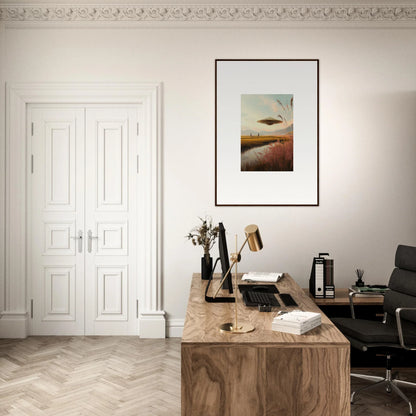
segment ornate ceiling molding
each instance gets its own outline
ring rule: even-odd
[[[243,22],[247,21],[262,22],[284,21],[289,22],[297,22],[301,21],[316,22],[416,22],[416,7],[407,5],[399,6],[373,5],[364,6],[350,5],[230,5],[223,6],[219,5],[160,5],[156,6],[144,5],[44,5],[0,5],[0,21],[17,22],[139,22],[164,22],[168,21],[179,22]]]

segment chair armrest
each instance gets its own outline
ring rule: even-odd
[[[412,347],[406,346],[404,342],[403,332],[400,315],[401,311],[408,311],[406,310],[416,311],[416,308],[406,307],[400,307],[402,308],[397,308],[395,312],[399,338],[401,346],[405,349],[408,350],[416,350],[416,346]]]
[[[358,295],[362,295],[365,294],[365,296],[383,296],[384,298],[385,292],[366,292],[350,291],[348,297],[349,295],[349,301],[351,313],[351,316],[354,320],[355,318],[355,313],[353,300],[354,296]]]

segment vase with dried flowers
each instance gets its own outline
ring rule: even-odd
[[[205,217],[204,219],[199,217],[201,224],[198,225],[191,230],[186,237],[187,239],[192,241],[195,246],[199,245],[203,247],[204,255],[201,259],[201,278],[205,280],[209,279],[212,272],[213,259],[210,255],[210,251],[213,246],[218,235],[219,230],[218,226],[213,225],[211,217]]]

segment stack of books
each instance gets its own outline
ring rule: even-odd
[[[389,290],[387,286],[383,285],[377,285],[363,286],[359,287],[354,285],[352,286],[351,286],[349,290],[354,292],[365,293],[378,293],[382,294]]]
[[[270,272],[251,272],[244,274],[242,278],[243,281],[262,282],[268,282],[272,283],[277,282],[282,278],[283,274],[284,273]]]
[[[301,335],[311,330],[316,327],[321,325],[321,314],[313,312],[306,312],[298,310],[296,310],[286,313],[282,313],[275,317],[272,322],[272,329],[275,331],[285,332],[294,334]]]
[[[383,295],[389,289],[387,286],[383,285],[360,286],[359,286],[354,285],[349,288],[350,292],[356,292],[360,294],[355,296],[357,296],[376,295]]]

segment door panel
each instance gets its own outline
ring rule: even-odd
[[[53,211],[60,210],[75,211],[75,168],[76,158],[74,157],[76,141],[75,132],[75,126],[70,122],[55,122],[45,121],[44,127],[45,131],[45,195],[46,199],[45,204],[46,209]]]
[[[28,270],[29,278],[32,284],[33,314],[31,333],[38,335],[60,334],[65,335],[84,335],[84,266],[83,251],[83,242],[76,239],[78,232],[84,230],[84,111],[76,108],[57,109],[39,108],[29,108],[29,118],[33,123],[33,135],[29,143],[33,157],[33,172],[30,176],[29,208],[31,229],[29,234],[31,243],[28,252],[31,260]]]
[[[86,135],[94,139],[86,142],[86,163],[87,167],[86,186],[86,232],[90,235],[86,257],[86,292],[91,299],[86,308],[86,334],[91,335],[125,334],[138,334],[138,321],[136,315],[137,269],[136,240],[137,216],[138,217],[136,195],[137,179],[136,160],[138,149],[137,127],[138,117],[138,108],[98,109],[89,108],[86,112]]]
[[[75,302],[76,297],[75,288],[75,266],[44,266],[45,287],[44,306],[44,311],[46,312],[43,319],[45,321],[60,321],[64,320],[69,321],[73,321],[76,319]]]
[[[76,225],[74,221],[62,221],[58,223],[54,222],[44,222],[44,227],[45,235],[44,233],[45,248],[43,254],[45,256],[61,255],[62,256],[75,256],[76,244],[75,239],[71,237],[76,235]]]
[[[96,206],[98,210],[123,211],[127,211],[128,163],[128,119],[123,118],[117,121],[105,122],[96,119],[96,125],[91,127],[97,137],[97,144],[94,150],[97,170],[97,202]],[[88,111],[87,122],[93,117],[97,117],[96,111]],[[101,109],[100,113],[104,113]]]
[[[127,256],[128,254],[127,244],[128,240],[128,222],[118,223],[101,223],[97,222],[97,246],[95,255],[99,256],[116,255]]]
[[[127,309],[128,303],[128,288],[127,284],[128,280],[128,266],[95,266],[97,282],[96,281],[97,291],[97,312],[96,321],[127,321],[128,317],[128,313]]]

